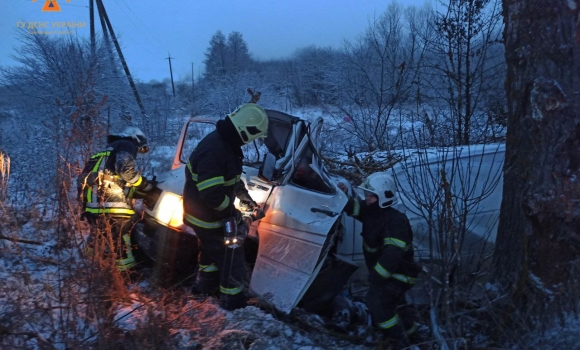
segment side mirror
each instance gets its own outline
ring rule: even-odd
[[[273,180],[275,169],[276,161],[276,157],[271,153],[267,153],[260,167],[258,175],[259,178],[269,182]]]

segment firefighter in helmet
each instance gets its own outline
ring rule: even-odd
[[[403,348],[410,346],[408,335],[412,334],[417,328],[412,310],[406,306],[405,294],[415,283],[419,270],[418,265],[414,263],[413,235],[409,221],[406,215],[392,207],[397,201],[395,181],[391,176],[383,172],[378,172],[367,177],[359,187],[365,193],[365,200],[350,197],[344,211],[349,215],[361,221],[362,225],[363,250],[366,264],[369,272],[369,281],[370,287],[366,296],[366,303],[374,324],[383,331],[396,347]],[[347,194],[348,189],[342,182],[337,185]]]
[[[241,179],[243,153],[240,147],[257,139],[267,137],[268,118],[264,109],[253,103],[243,104],[233,112],[217,122],[215,130],[202,139],[190,156],[185,171],[185,183],[183,193],[184,223],[195,230],[199,245],[198,271],[193,291],[203,294],[220,294],[220,304],[224,309],[231,310],[246,306],[246,297],[243,292],[246,278],[245,259],[243,245],[232,245],[231,234],[243,239],[248,232],[249,224],[241,218],[241,212],[233,206],[235,198],[250,211],[255,210],[263,214],[251,197]]]
[[[88,161],[78,179],[79,200],[84,204],[81,217],[89,222],[93,227],[92,233],[89,239],[90,245],[94,247],[98,242],[103,243],[102,248],[107,252],[114,252],[117,267],[121,271],[126,271],[136,264],[134,255],[131,248],[131,231],[136,219],[133,203],[133,198],[143,198],[154,186],[154,181],[149,181],[136,170],[136,158],[139,153],[147,153],[149,149],[145,135],[137,126],[126,127],[122,132],[108,135],[106,149],[92,156]]]

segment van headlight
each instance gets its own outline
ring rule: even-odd
[[[166,225],[176,228],[182,228],[183,224],[183,204],[182,197],[173,193],[165,192],[161,198],[158,206],[157,213],[157,220]]]

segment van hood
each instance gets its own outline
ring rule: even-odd
[[[158,182],[157,187],[164,191],[166,191],[180,195],[182,195],[185,182],[185,175],[184,166],[171,170],[162,174],[158,175],[157,180]]]

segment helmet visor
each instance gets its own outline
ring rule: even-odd
[[[240,131],[240,135],[244,143],[247,143],[254,140],[258,139],[262,139],[266,138],[267,134],[266,132],[260,130],[258,127],[254,126],[248,126],[244,128],[246,129]]]

